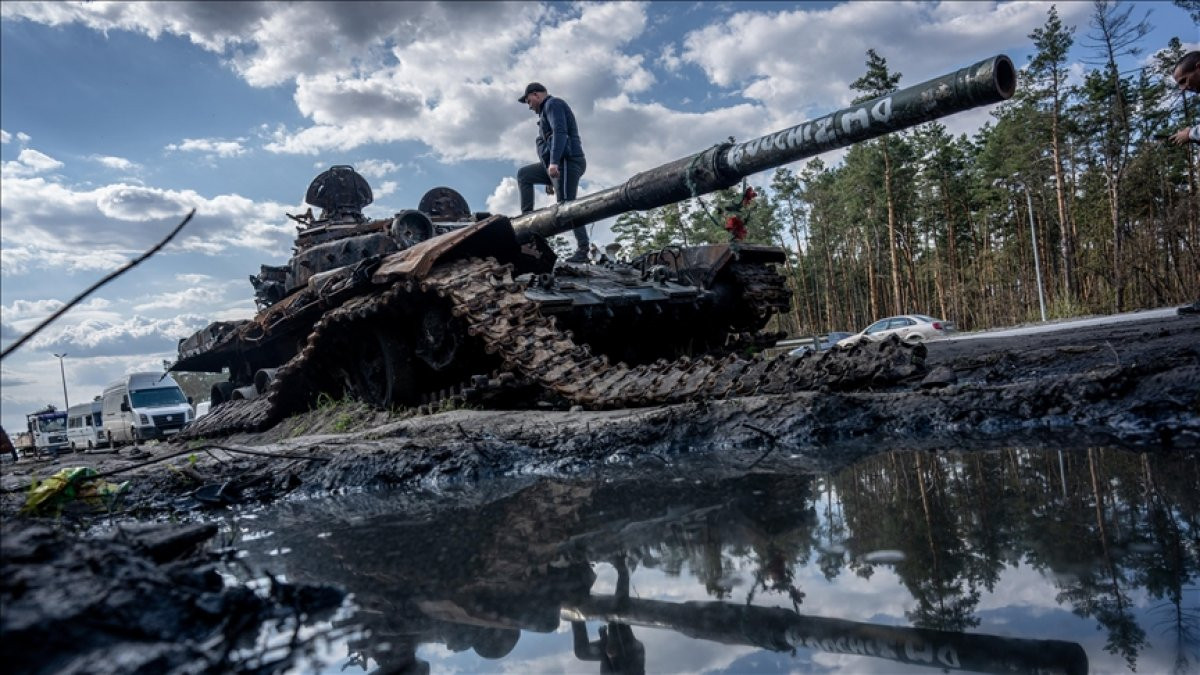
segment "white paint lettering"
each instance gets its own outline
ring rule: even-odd
[[[893,660],[898,660],[898,653],[888,643],[877,640],[873,643],[877,654],[881,657]]]
[[[732,147],[727,157],[729,164],[735,171],[740,170],[739,165],[742,153],[742,150],[740,145]]]
[[[865,641],[858,638],[850,638],[847,644],[848,652],[861,655],[869,655],[867,650]]]
[[[892,97],[887,97],[876,104],[872,110],[872,115],[875,120],[886,124],[890,122],[892,114]]]
[[[832,120],[829,118],[824,118],[813,123],[816,125],[815,141],[819,143],[826,143],[833,140],[832,130]]]
[[[776,150],[786,150],[789,145],[788,141],[789,135],[785,132],[777,132],[774,136],[774,140],[773,145]]]
[[[849,134],[853,133],[855,124],[862,129],[868,128],[870,124],[869,111],[864,107],[860,107],[854,110],[844,113],[841,118],[841,123],[843,134]]]
[[[932,645],[921,643],[915,644],[911,641],[906,641],[905,646],[905,653],[908,660],[929,663],[933,662],[933,650]]]
[[[802,133],[803,125],[798,125],[788,130],[787,137],[787,145],[792,148],[797,147],[803,138]]]
[[[962,667],[956,651],[951,644],[938,649],[938,660],[947,667],[956,668]]]

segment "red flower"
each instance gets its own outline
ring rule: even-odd
[[[743,221],[739,216],[729,216],[726,220],[724,227],[731,234],[733,239],[739,241],[744,239],[747,235],[747,230]]]
[[[757,195],[752,186],[748,186],[745,190],[741,203],[743,206],[748,205],[754,200]]]

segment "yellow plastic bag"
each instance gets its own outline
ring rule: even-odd
[[[97,472],[89,467],[76,467],[63,469],[42,481],[35,481],[29,492],[22,513],[30,514],[52,510],[57,511],[70,502],[82,499],[88,503],[99,506],[110,502],[127,487],[128,482],[117,484],[102,480],[95,479]]]

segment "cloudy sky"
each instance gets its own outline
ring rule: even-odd
[[[23,429],[23,414],[46,402],[63,405],[57,353],[63,353],[70,401],[89,401],[108,382],[130,370],[158,368],[174,354],[175,341],[213,320],[247,318],[254,310],[248,275],[287,259],[295,228],[284,212],[298,213],[310,179],[332,164],[352,164],[368,178],[376,196],[366,215],[378,218],[415,205],[428,188],[447,184],[462,192],[474,210],[516,213],[515,169],[534,159],[535,117],[514,98],[534,79],[571,104],[580,123],[588,167],[580,192],[591,192],[734,135],[742,141],[828,112],[850,102],[848,84],[863,73],[866,49],[874,47],[909,86],[1001,52],[1027,64],[1031,30],[1044,25],[1050,2],[892,3],[438,3],[4,2],[0,9],[0,340],[6,346],[85,287],[152,245],[194,207],[198,214],[171,247],[91,298],[0,364],[0,410],[5,429]],[[1175,35],[1194,47],[1200,36],[1186,13],[1167,2],[1134,3],[1156,29],[1143,44],[1155,50]],[[1074,60],[1087,58],[1089,2],[1061,2],[1063,23],[1077,27]],[[970,132],[989,118],[985,109],[945,120],[952,133]],[[593,236],[605,242],[603,225]]]

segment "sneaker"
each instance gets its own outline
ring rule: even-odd
[[[577,250],[573,255],[566,259],[566,263],[588,263],[589,259],[588,252],[583,248]]]

